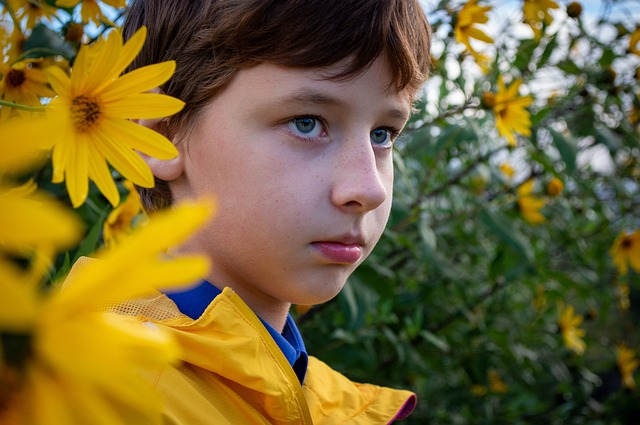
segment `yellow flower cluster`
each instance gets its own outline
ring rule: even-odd
[[[546,201],[533,194],[534,180],[530,179],[518,187],[517,192],[517,201],[518,207],[524,219],[529,223],[533,225],[537,225],[545,222],[546,219],[540,210],[546,205]]]

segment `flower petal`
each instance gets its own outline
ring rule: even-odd
[[[107,103],[116,99],[133,94],[150,90],[159,86],[168,80],[175,70],[175,61],[169,61],[143,67],[126,74],[114,81],[103,90],[101,98]]]
[[[125,119],[130,118],[136,118],[140,119],[149,118],[160,118],[168,116],[180,111],[184,107],[184,102],[175,98],[163,94],[147,93],[138,93],[111,103],[105,109],[105,114],[110,117],[121,118]]]
[[[165,137],[158,133],[152,130],[132,122],[123,120],[105,120],[103,124],[102,129],[112,138],[122,141],[131,148],[150,156],[163,160],[175,158],[179,153],[174,145]]]

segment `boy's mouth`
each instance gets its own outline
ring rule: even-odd
[[[337,240],[317,241],[310,244],[326,258],[335,263],[346,264],[353,264],[359,261],[363,254],[363,242],[358,238],[353,238],[350,237]]]

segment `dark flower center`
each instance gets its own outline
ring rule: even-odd
[[[6,74],[5,78],[6,84],[9,86],[16,88],[20,87],[26,80],[26,76],[23,70],[12,69]]]
[[[96,99],[85,95],[76,96],[72,101],[71,110],[72,121],[78,131],[88,131],[101,116],[101,109],[99,104]]]

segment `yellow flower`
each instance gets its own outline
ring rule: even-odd
[[[585,331],[579,328],[583,321],[583,317],[580,315],[576,315],[573,306],[569,305],[565,307],[559,304],[559,315],[558,324],[563,337],[565,346],[569,349],[580,355],[583,354],[586,348],[586,344],[582,338],[585,336]]]
[[[77,272],[72,283],[60,291],[42,298],[35,288],[19,284],[20,272],[0,262],[0,329],[3,334],[2,343],[12,337],[13,345],[0,348],[12,350],[0,358],[13,360],[2,365],[1,388],[14,387],[0,393],[0,423],[54,424],[65,425],[84,423],[113,424],[118,423],[160,423],[160,399],[140,372],[156,370],[176,356],[177,346],[156,328],[143,326],[122,316],[95,311],[97,306],[148,293],[159,287],[175,286],[190,283],[207,273],[207,261],[199,257],[168,258],[163,252],[183,240],[210,216],[211,205],[207,203],[182,205],[172,211],[158,214],[150,224],[114,249],[104,253],[101,260]]]
[[[98,1],[94,0],[59,0],[56,2],[56,6],[68,8],[74,7],[79,3],[81,3],[81,10],[80,10],[82,22],[86,23],[92,20],[96,25],[100,25],[103,22],[112,25],[111,21],[105,17],[101,9]],[[121,8],[125,7],[125,0],[101,0],[101,2],[109,5],[115,8]]]
[[[631,390],[635,390],[636,384],[633,376],[635,371],[640,365],[640,360],[638,359],[636,351],[629,348],[622,344],[619,344],[616,351],[617,364],[622,377],[622,382],[625,387]]]
[[[28,0],[8,0],[9,4],[13,9],[18,20],[21,21],[26,20],[25,26],[28,30],[34,27],[36,23],[43,19],[48,19],[53,17],[56,11],[56,9],[48,5],[46,1],[32,2]]]
[[[613,245],[610,250],[610,254],[613,258],[613,262],[617,267],[620,274],[627,275],[629,264],[635,271],[640,273],[640,230],[636,230],[631,233],[624,231],[620,233],[614,241]]]
[[[556,177],[555,177],[551,179],[547,185],[547,192],[550,196],[555,197],[559,196],[563,191],[564,187],[563,181]]]
[[[630,36],[629,41],[629,45],[628,49],[630,53],[632,53],[636,55],[640,55],[640,49],[638,46],[640,42],[640,27],[639,27],[635,29],[635,30]]]
[[[499,133],[506,138],[510,146],[516,146],[517,142],[515,136],[516,133],[526,136],[531,136],[531,125],[530,114],[525,108],[529,106],[533,101],[532,96],[518,96],[518,90],[522,82],[520,79],[514,81],[512,85],[507,88],[504,83],[501,75],[498,80],[498,93],[485,93],[483,100],[485,104],[492,108],[494,112],[496,121],[496,127]]]
[[[515,173],[515,169],[512,166],[505,162],[506,163],[502,163],[499,167],[500,171],[509,179],[512,178]]]
[[[34,193],[18,188],[7,186],[0,186],[0,251],[16,255],[28,255],[37,249],[52,253],[61,249],[68,248],[80,238],[82,228],[75,215],[68,211],[60,204],[41,193]]]
[[[493,8],[490,6],[478,6],[478,0],[468,0],[457,14],[457,19],[455,25],[455,36],[457,42],[465,45],[467,51],[474,55],[478,54],[471,45],[470,40],[473,38],[488,43],[493,43],[493,39],[487,35],[475,25],[480,24],[484,24],[488,22],[488,18],[487,13]]]
[[[524,22],[530,26],[534,32],[536,39],[540,37],[543,21],[547,26],[553,21],[549,11],[551,9],[558,9],[559,7],[555,1],[551,0],[524,0],[523,8]]]
[[[142,207],[139,196],[132,183],[126,180],[125,185],[129,190],[129,194],[125,201],[112,210],[103,225],[103,236],[106,247],[111,247],[124,237],[130,234],[132,230],[132,224],[135,218],[140,215],[142,211]]]
[[[19,118],[14,118],[0,123],[0,153],[0,173],[16,174],[30,169],[46,159],[46,156],[51,147],[50,138],[42,138],[38,133],[39,120],[35,118],[28,120],[29,121]]]
[[[532,195],[534,180],[529,180],[518,187],[517,192],[518,197],[517,201],[519,209],[524,219],[529,223],[533,225],[544,223],[546,220],[540,211],[546,204],[544,200]]]
[[[48,87],[48,77],[46,72],[36,67],[33,60],[28,60],[15,63],[11,65],[7,64],[0,64],[0,74],[2,74],[2,80],[0,80],[0,98],[5,101],[30,106],[41,106],[40,97],[52,97],[56,94]],[[3,107],[0,111],[0,121],[6,120],[11,112],[12,108]],[[16,110],[25,118],[29,117],[29,112],[21,110]]]
[[[506,393],[508,390],[508,386],[501,378],[497,371],[491,368],[488,373],[489,388],[490,388],[492,392],[497,393]]]
[[[158,118],[177,113],[185,104],[180,100],[160,94],[144,92],[155,88],[168,79],[175,69],[175,63],[170,61],[143,67],[123,76],[118,77],[140,51],[146,36],[146,30],[143,26],[124,46],[120,33],[113,31],[107,38],[90,47],[82,46],[76,58],[70,79],[61,69],[53,67],[50,72],[50,80],[54,90],[58,95],[47,108],[51,119],[49,124],[41,130],[54,139],[52,157],[54,182],[66,181],[67,190],[74,207],[81,205],[85,201],[88,191],[88,179],[94,181],[99,189],[115,207],[119,202],[119,194],[108,167],[107,161],[125,177],[137,185],[151,188],[155,182],[149,168],[136,151],[162,159],[169,159],[177,156],[177,150],[170,141],[158,133],[128,120],[132,118]]]

